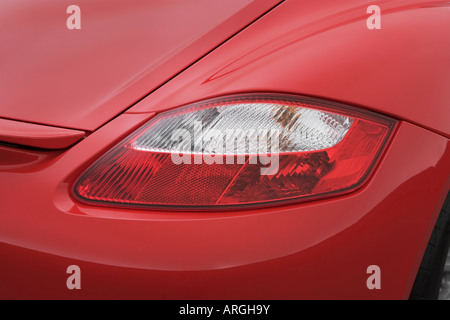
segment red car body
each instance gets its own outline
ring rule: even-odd
[[[70,1],[7,1],[0,3],[0,70],[0,141],[9,143],[0,145],[0,298],[70,298],[223,299],[407,299],[436,220],[450,187],[450,36],[450,7],[447,1],[404,0],[366,1],[357,0],[285,1],[274,0],[192,1],[103,1],[76,0],[82,11],[82,30],[68,30],[65,24]],[[252,92],[285,93],[322,98],[397,118],[398,126],[374,172],[361,188],[348,194],[314,201],[265,208],[219,211],[139,210],[90,205],[77,201],[70,192],[74,182],[89,165],[125,137],[160,112],[213,97]],[[375,3],[382,9],[382,29],[368,30],[366,8]],[[77,264],[82,270],[82,290],[68,290],[66,269]],[[381,290],[368,290],[366,269],[373,264],[381,267]]]

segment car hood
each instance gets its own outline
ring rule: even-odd
[[[31,1],[27,0],[2,0],[0,4],[0,41],[4,44],[0,49],[0,98],[0,118],[89,131],[93,131],[134,104],[266,12],[281,1],[275,0],[229,0],[225,1],[195,0],[186,1],[174,0],[77,0],[81,13],[81,30],[68,30],[66,20],[72,15],[66,11],[71,2],[52,0]]]

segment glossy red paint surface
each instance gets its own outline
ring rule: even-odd
[[[111,141],[148,117],[144,115],[123,115],[58,157],[57,161],[44,159],[38,168],[28,174],[2,166],[0,239],[2,243],[0,271],[3,285],[0,297],[34,297],[197,298],[406,298],[442,200],[442,190],[448,187],[450,147],[447,139],[407,123],[402,123],[385,157],[369,183],[357,192],[345,196],[307,203],[273,208],[230,212],[193,213],[112,209],[83,205],[70,198],[69,187],[80,171],[80,153],[87,161],[104,152],[97,145]],[[81,293],[69,292],[63,283],[66,265],[79,264],[86,275]],[[383,270],[383,290],[379,292],[369,291],[365,285],[367,265],[380,265]],[[410,144],[412,138],[420,144]]]
[[[49,149],[57,149],[66,148],[70,146],[81,139],[86,133],[82,131],[60,128],[34,124],[4,119],[0,119],[0,141],[34,147]]]
[[[408,297],[433,226],[450,186],[450,149],[448,119],[448,60],[448,6],[430,6],[440,1],[377,1],[382,6],[393,9],[383,19],[382,35],[367,30],[364,19],[367,5],[374,1],[296,1],[288,0],[157,90],[127,112],[115,118],[70,148],[56,151],[26,150],[9,146],[0,146],[0,298],[136,298],[181,299],[291,299],[310,298],[401,299]],[[345,102],[387,114],[399,120],[399,125],[390,144],[369,180],[361,189],[346,195],[315,201],[269,208],[224,212],[197,212],[151,211],[98,207],[82,204],[73,199],[70,192],[73,182],[97,158],[160,111],[209,97],[232,93],[262,91],[312,95]],[[66,288],[67,266],[80,265],[82,272],[82,291],[71,291]],[[366,269],[371,265],[379,265],[382,271],[382,290],[368,290]],[[94,128],[109,117],[91,114],[92,119],[86,122],[69,122],[81,128]],[[126,93],[129,102],[135,97]],[[427,65],[421,63],[426,57]]]
[[[450,94],[450,38],[446,30],[450,29],[450,5],[444,1],[403,0],[397,1],[325,1],[286,1],[263,19],[255,23],[176,78],[129,110],[129,112],[158,111],[215,96],[239,92],[286,92],[315,96],[357,105],[410,121],[450,137],[450,110],[449,106]],[[382,8],[382,29],[369,31],[366,26],[366,6],[377,2]]]
[[[67,0],[46,0],[38,1],[18,0],[5,0],[0,2],[0,42],[9,44],[0,50],[0,67],[2,74],[0,81],[0,94],[2,101],[0,108],[0,117],[91,131],[97,128],[130,106],[264,13],[280,1],[276,0],[233,0],[221,1],[199,0],[182,1],[176,0],[80,0],[75,3],[81,8],[81,30],[68,30],[66,26],[66,8],[74,2]]]

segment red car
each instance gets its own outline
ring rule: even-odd
[[[449,262],[450,114],[450,5],[448,1],[404,0],[322,0],[318,1],[288,0],[128,0],[47,0],[43,1],[3,0],[0,4],[0,184],[0,299],[449,299],[450,276]]]

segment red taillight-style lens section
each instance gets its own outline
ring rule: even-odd
[[[338,104],[289,95],[252,94],[218,98],[176,109],[158,115],[99,159],[83,173],[74,186],[74,193],[78,199],[90,203],[141,208],[175,207],[180,209],[219,208],[272,205],[278,203],[295,202],[350,192],[362,185],[372,170],[385,146],[396,124],[395,120]]]

